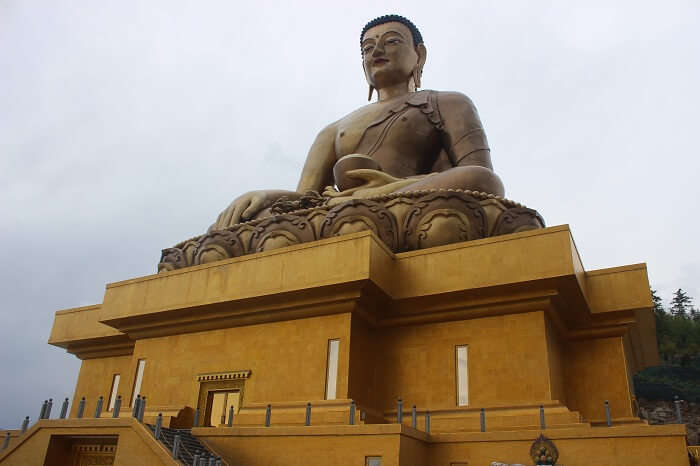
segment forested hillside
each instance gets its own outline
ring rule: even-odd
[[[673,400],[676,396],[681,400],[700,402],[700,311],[693,305],[693,298],[680,288],[674,293],[667,309],[663,306],[663,300],[652,290],[657,331],[658,346],[663,365],[646,369],[635,375],[634,382],[637,397],[652,400]]]

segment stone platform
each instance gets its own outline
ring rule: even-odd
[[[658,363],[651,298],[644,264],[591,271],[584,270],[568,226],[555,226],[394,254],[372,231],[363,231],[178,269],[107,285],[102,304],[57,312],[49,342],[83,359],[69,420],[39,421],[33,435],[13,436],[11,447],[0,456],[0,464],[45,464],[20,458],[52,457],[52,439],[111,441],[117,436],[115,464],[170,464],[166,459],[142,463],[130,450],[160,458],[158,444],[130,419],[130,408],[124,408],[117,420],[105,409],[94,420],[75,419],[80,398],[86,397],[85,413],[95,413],[97,399],[119,393],[127,407],[138,391],[148,399],[143,421],[152,423],[161,412],[166,427],[192,428],[195,409],[201,413],[192,433],[230,465],[324,464],[361,465],[370,457],[381,457],[382,466],[489,464],[493,461],[530,464],[530,446],[543,433],[557,446],[560,465],[575,466],[594,464],[686,465],[685,426],[649,426],[638,418],[630,377],[638,370]],[[210,397],[224,390],[238,395],[232,428],[219,421]],[[353,401],[357,411],[356,425],[349,425],[349,409]],[[311,425],[304,426],[306,403],[312,404]],[[331,366],[330,342],[337,342],[336,364]],[[609,401],[612,428],[606,425],[605,401]],[[402,426],[398,422],[397,399],[402,398]],[[413,404],[417,413],[416,429],[410,426]],[[466,348],[464,361],[457,363],[458,348]],[[270,427],[265,427],[268,405],[271,411]],[[332,366],[333,390],[328,389]],[[542,429],[540,409],[547,420]],[[482,433],[481,410],[486,414]]]

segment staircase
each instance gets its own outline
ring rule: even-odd
[[[194,459],[198,455],[199,461],[196,466],[221,466],[224,464],[222,460],[201,444],[197,438],[192,435],[190,429],[174,429],[161,427],[160,438],[156,438],[172,453],[174,440],[176,435],[180,435],[180,441],[176,459],[186,466],[195,466]],[[149,424],[144,424],[155,434],[155,426]],[[209,462],[213,457],[213,462]]]

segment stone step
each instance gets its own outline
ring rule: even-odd
[[[161,427],[161,434],[158,440],[170,450],[172,450],[172,446],[176,435],[180,435],[180,447],[177,459],[186,465],[191,465],[195,455],[219,458],[213,453],[201,444],[197,438],[192,435],[190,429],[174,429]],[[146,424],[150,431],[155,433],[155,426],[150,424]]]

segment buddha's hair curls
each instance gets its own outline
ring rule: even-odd
[[[423,39],[420,32],[413,22],[406,18],[399,15],[392,14],[388,15],[383,15],[372,20],[367,23],[362,30],[360,37],[360,44],[361,46],[363,37],[367,30],[375,26],[391,22],[398,22],[406,26],[411,32],[413,40],[414,46],[417,46],[423,43]]]

